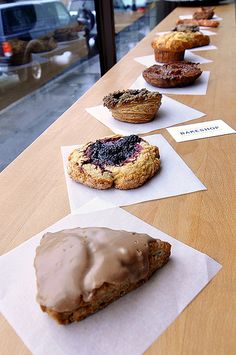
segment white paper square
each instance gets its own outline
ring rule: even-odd
[[[205,35],[212,36],[212,35],[216,35],[218,34],[209,30],[205,29],[205,27],[204,27],[199,30]]]
[[[203,64],[212,62],[212,60],[207,59],[197,55],[193,53],[189,50],[186,50],[185,53],[184,60],[187,61],[195,63]],[[134,60],[147,67],[151,66],[155,64],[163,65],[164,63],[157,62],[155,59],[155,57],[152,53],[152,55],[138,57],[134,58]]]
[[[68,193],[71,211],[71,213],[77,213],[79,208],[84,204],[96,197],[105,200],[105,202],[111,203],[115,206],[124,206],[146,201],[164,198],[207,189],[193,173],[166,140],[160,135],[153,135],[151,136],[144,137],[150,144],[158,146],[160,150],[161,161],[162,167],[158,174],[145,184],[137,189],[127,190],[120,190],[112,188],[107,190],[101,190],[93,189],[82,184],[74,182],[68,175],[66,171],[67,161],[69,155],[77,146],[62,147],[62,155]]]
[[[133,89],[140,89],[145,88],[150,91],[157,91],[163,94],[167,94],[188,95],[205,95],[207,91],[209,77],[210,75],[210,71],[203,71],[200,77],[191,85],[185,87],[171,88],[158,88],[151,85],[146,82],[141,74],[132,85],[130,88]]]
[[[193,15],[191,14],[187,14],[185,15],[179,15],[179,18],[182,19],[193,19]],[[215,14],[214,14],[212,18],[212,20],[219,21],[223,20],[223,18],[218,16]]]
[[[123,135],[146,133],[159,129],[168,127],[176,124],[194,119],[199,118],[206,114],[191,108],[175,100],[163,95],[162,98],[162,103],[160,108],[156,116],[152,122],[136,124],[123,122],[117,120],[113,118],[110,111],[105,107],[101,105],[94,107],[87,108],[86,111],[102,123],[108,127],[114,132],[118,134],[125,134]]]
[[[178,142],[188,141],[210,137],[218,136],[235,133],[235,130],[228,126],[224,121],[220,120],[213,120],[211,121],[210,121],[198,123],[187,125],[180,126],[167,129],[168,131],[174,139]]]
[[[1,286],[0,299],[0,310],[34,355],[79,355],[104,355],[111,354],[122,355],[126,354],[135,355],[143,353],[161,333],[165,330],[216,274],[221,268],[220,264],[209,257],[178,241],[121,209],[115,208],[109,210],[97,211],[89,214],[69,215],[64,218],[7,254],[0,258],[0,282]],[[46,314],[41,311],[35,299],[36,291],[35,273],[33,266],[35,251],[43,234],[47,231],[53,232],[67,228],[79,227],[103,226],[115,229],[142,232],[171,243],[172,247],[172,255],[169,262],[161,269],[157,271],[149,281],[138,289],[130,293],[99,312],[78,323],[74,323],[68,326],[59,325]]]
[[[205,46],[188,49],[192,52],[195,51],[203,51],[214,50],[218,48],[214,45],[210,44]]]
[[[209,30],[206,30],[205,27],[202,27],[200,28],[202,33],[205,35],[212,36],[212,35],[216,35],[218,34]],[[164,31],[160,32],[156,32],[156,35],[161,35],[159,36],[164,35],[169,33],[172,31]]]

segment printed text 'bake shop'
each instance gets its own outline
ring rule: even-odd
[[[220,126],[214,126],[210,127],[202,128],[190,130],[181,131],[179,132],[181,135],[185,135],[196,134],[208,131],[214,131],[220,128],[218,127]]]

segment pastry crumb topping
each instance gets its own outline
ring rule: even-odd
[[[143,102],[149,100],[161,100],[162,95],[160,93],[156,92],[151,92],[146,89],[137,90],[127,89],[129,90],[116,91],[112,93],[111,93],[103,98],[103,105],[107,107],[108,109],[116,107],[118,107],[124,104],[137,103]]]

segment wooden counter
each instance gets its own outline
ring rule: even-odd
[[[212,281],[181,314],[147,351],[148,355],[169,354],[177,355],[182,354],[233,354],[236,350],[235,338],[236,330],[235,314],[236,306],[236,284],[235,275],[236,263],[235,252],[236,248],[235,237],[236,233],[235,222],[236,207],[235,184],[236,167],[235,134],[181,143],[176,143],[164,128],[160,131],[203,183],[207,186],[208,190],[166,199],[147,202],[124,208],[149,223],[187,244],[209,255],[222,264],[223,268]],[[111,91],[129,87],[145,67],[133,60],[135,56],[152,54],[150,43],[154,36],[157,27],[100,80],[78,101],[68,110],[7,168],[0,176],[0,214],[1,236],[0,250],[3,254],[66,215],[70,212],[64,175],[60,150],[61,146],[87,142],[89,139],[99,138],[112,132],[84,111],[86,107],[100,104],[103,96]],[[214,61],[204,65],[204,69],[212,71],[206,96],[172,96],[173,98],[207,114],[196,122],[222,118],[235,129],[236,98],[236,33],[234,4],[218,6],[215,13],[223,17],[222,26],[213,30],[219,34],[211,37],[211,42],[217,46],[218,50],[199,52],[199,54]],[[1,354],[30,354],[7,322],[1,316],[0,321],[0,332]],[[158,27],[159,31],[171,30],[178,15],[192,12],[193,8],[178,8],[165,19]]]

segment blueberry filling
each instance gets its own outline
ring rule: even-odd
[[[141,142],[141,138],[135,135],[129,135],[131,136],[109,138],[101,140],[98,140],[87,148],[86,152],[85,152],[89,160],[85,163],[91,163],[103,167],[104,165],[108,165],[119,166],[126,162],[131,158],[135,156],[141,149],[140,142]]]

